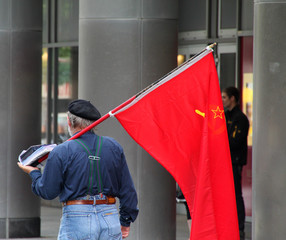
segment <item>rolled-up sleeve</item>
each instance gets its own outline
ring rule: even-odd
[[[135,221],[139,212],[139,210],[137,206],[138,204],[138,200],[136,191],[126,162],[124,154],[122,152],[122,161],[121,180],[121,184],[119,193],[120,205],[120,221],[122,226],[129,226],[131,222]]]

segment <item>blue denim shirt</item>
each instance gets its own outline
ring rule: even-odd
[[[43,174],[38,170],[32,171],[30,175],[32,179],[32,191],[37,195],[45,199],[51,200],[59,196],[61,202],[75,199],[88,195],[86,194],[95,195],[101,193],[119,198],[120,202],[120,221],[122,226],[129,226],[130,222],[134,222],[138,214],[137,204],[138,204],[137,194],[128,168],[122,147],[113,138],[107,137],[101,137],[100,161],[96,165],[92,165],[94,161],[90,161],[87,147],[94,156],[99,139],[99,136],[91,132],[88,132],[83,135],[76,140],[67,141],[59,145],[50,153],[45,166]],[[84,148],[79,142],[84,143]],[[98,183],[102,180],[102,184]]]

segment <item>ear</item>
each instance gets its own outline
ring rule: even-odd
[[[69,127],[71,127],[71,123],[69,117],[67,115],[67,123]]]
[[[236,100],[234,96],[231,96],[230,100],[234,103],[236,103]]]

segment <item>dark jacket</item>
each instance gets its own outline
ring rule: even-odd
[[[240,110],[239,106],[235,106],[231,111],[226,111],[225,114],[226,119],[228,136],[229,140],[230,148],[232,163],[235,165],[245,165],[247,162],[247,139],[249,127],[249,122],[247,116]]]

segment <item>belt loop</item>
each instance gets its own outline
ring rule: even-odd
[[[93,200],[93,204],[95,207],[96,203],[96,197],[94,195]]]

